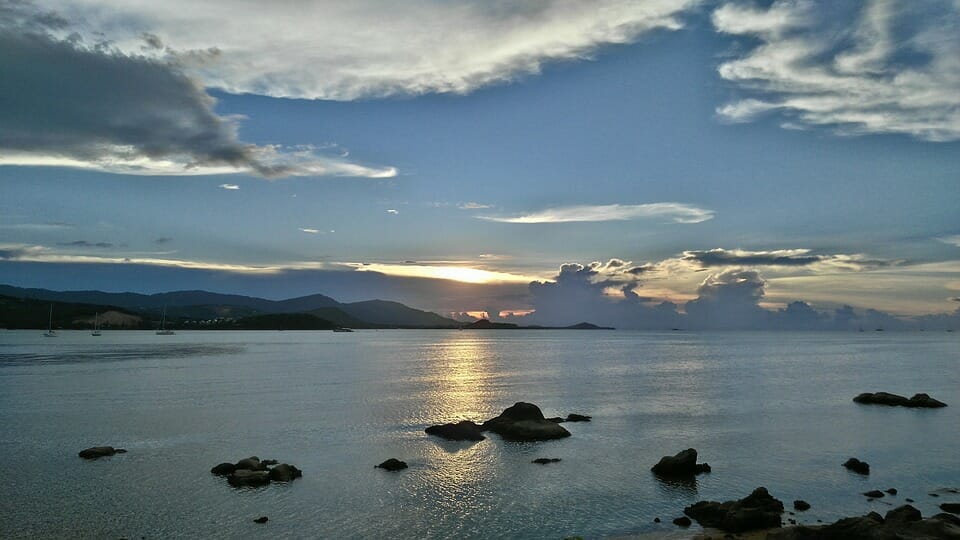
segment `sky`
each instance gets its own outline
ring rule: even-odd
[[[960,314],[960,1],[695,1],[390,2],[63,0],[0,0],[0,283],[29,287],[146,292],[199,289],[276,298],[322,293],[347,302],[381,297],[447,315],[569,325],[584,320],[626,328],[833,327],[955,324]]]

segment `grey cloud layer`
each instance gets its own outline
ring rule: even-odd
[[[294,174],[351,174],[350,167],[357,167],[356,175],[389,174],[389,170],[367,170],[349,163],[326,164],[310,159],[306,152],[284,153],[273,147],[259,147],[238,141],[236,119],[221,117],[213,112],[214,100],[175,63],[124,53],[104,42],[88,43],[75,34],[56,37],[70,29],[60,16],[35,9],[31,4],[14,0],[0,0],[0,74],[0,164],[37,165],[60,165],[136,174],[188,174],[248,171],[270,177]]]

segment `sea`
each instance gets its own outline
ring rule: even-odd
[[[141,331],[63,332],[53,339],[38,331],[0,331],[0,451],[4,471],[0,486],[0,538],[543,538],[688,538],[702,530],[696,525],[684,530],[671,523],[692,502],[741,498],[762,485],[791,509],[795,498],[808,501],[812,509],[783,517],[811,524],[874,511],[883,513],[910,498],[925,517],[938,512],[937,504],[960,501],[949,489],[960,487],[960,332],[718,332],[367,330],[344,333],[316,331],[181,331],[168,337]],[[477,443],[447,442],[423,433],[429,425],[467,419],[481,422],[520,400],[538,404],[546,416],[592,415],[592,422],[564,424],[572,437],[540,443],[510,443],[493,434]],[[213,465],[254,455],[296,465],[304,476],[290,483],[237,489],[209,472]],[[649,471],[661,457],[694,447],[713,470],[689,482],[664,482]],[[909,395],[923,391],[950,405],[941,409],[910,409],[855,404],[851,398],[868,390]],[[79,459],[78,450],[99,445],[122,447],[129,452],[93,461]],[[854,474],[840,466],[850,456],[869,462],[870,476]],[[391,456],[407,462],[410,468],[394,473],[373,467]],[[897,495],[868,501],[865,490],[897,488]],[[547,466],[530,463],[540,457],[562,459]]]

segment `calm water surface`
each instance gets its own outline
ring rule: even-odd
[[[885,510],[911,496],[925,516],[959,495],[927,496],[932,489],[960,486],[960,333],[669,333],[533,331],[198,332],[161,336],[145,332],[106,332],[99,339],[84,332],[62,332],[59,338],[44,338],[41,331],[0,331],[0,450],[6,464],[0,499],[0,537],[189,538],[211,537],[314,538],[560,538],[570,535],[599,538],[650,533],[683,537],[670,522],[695,500],[739,498],[761,484],[786,503],[802,497],[814,506],[800,522]],[[539,404],[547,415],[592,414],[593,423],[566,424],[572,438],[533,444],[506,443],[494,435],[476,444],[443,442],[422,433],[427,425],[464,419],[482,421],[521,399]],[[238,491],[208,472],[211,466],[251,455],[292,463],[304,470],[304,477],[292,483]],[[661,483],[648,472],[660,456],[695,446],[714,471],[687,485]],[[850,399],[859,392],[879,389],[908,395],[924,391],[952,405],[937,411],[855,405]],[[127,454],[90,462],[77,458],[79,449],[104,443],[129,449]],[[873,471],[868,478],[849,473],[839,465],[850,455],[869,461]],[[410,469],[392,474],[372,467],[390,456],[408,461]],[[869,503],[860,491],[898,487],[900,495]],[[543,467],[529,463],[536,457],[562,457],[561,462]],[[250,522],[262,514],[271,518],[265,526]]]

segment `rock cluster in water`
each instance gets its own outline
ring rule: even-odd
[[[498,416],[484,422],[480,425],[465,420],[460,422],[431,426],[425,429],[426,433],[450,440],[463,441],[477,441],[485,439],[484,430],[496,433],[506,440],[527,442],[557,439],[570,436],[569,432],[558,424],[562,422],[573,422],[590,421],[590,417],[585,415],[571,414],[564,420],[558,417],[549,419],[545,418],[539,407],[530,403],[518,402],[506,409]]]
[[[701,501],[685,508],[683,513],[695,520],[704,527],[712,527],[731,533],[737,533],[759,529],[776,528],[781,527],[781,515],[784,510],[783,503],[770,495],[765,487],[758,487],[748,496],[740,500],[722,502],[708,501]]]
[[[862,393],[852,399],[854,402],[864,404],[874,404],[892,406],[899,406],[911,408],[939,408],[948,406],[944,403],[935,399],[924,393],[919,393],[909,398],[902,396],[885,392],[878,392],[874,393]]]
[[[96,447],[93,447],[82,450],[78,453],[79,457],[86,459],[95,459],[112,456],[118,454],[126,453],[127,450],[120,448],[115,448],[111,446],[100,446]]]
[[[951,539],[960,539],[960,518],[947,514],[939,514],[923,520],[920,511],[909,505],[905,505],[887,512],[885,517],[873,511],[865,516],[845,518],[828,525],[816,526],[798,526],[768,533],[767,540],[890,540]]]
[[[847,469],[862,475],[868,475],[870,472],[870,468],[869,464],[856,458],[852,457],[846,461],[843,465]]]
[[[706,463],[697,463],[697,458],[698,454],[696,449],[691,448],[682,451],[673,456],[664,456],[651,469],[656,475],[667,477],[686,477],[693,476],[697,474],[711,471],[710,465]]]
[[[234,487],[253,487],[266,485],[272,482],[289,482],[302,476],[302,471],[296,467],[287,463],[278,464],[278,460],[260,460],[256,455],[248,458],[242,459],[235,463],[224,462],[212,467],[211,473],[220,476],[226,476],[229,484]]]

